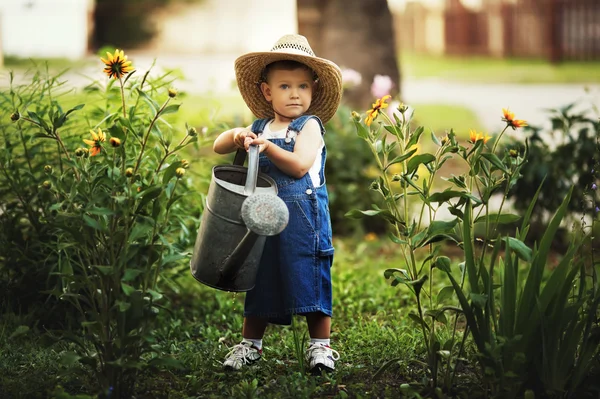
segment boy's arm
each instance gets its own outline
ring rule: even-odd
[[[244,147],[244,141],[246,137],[256,138],[257,136],[247,128],[240,127],[236,127],[226,131],[220,134],[215,140],[213,144],[213,149],[216,153],[221,154],[225,154],[230,153]]]
[[[261,138],[254,139],[252,142],[248,141],[248,144],[258,144],[263,146],[262,151],[281,171],[295,178],[302,178],[309,170],[315,160],[323,140],[318,122],[312,119],[306,123],[301,131],[296,137],[296,141],[293,152],[285,150],[265,139]]]

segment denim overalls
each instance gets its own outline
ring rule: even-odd
[[[260,171],[272,177],[276,182],[279,196],[286,204],[289,210],[289,223],[279,235],[267,237],[257,275],[255,287],[246,293],[244,316],[255,316],[267,318],[269,323],[291,325],[291,315],[313,312],[320,312],[332,316],[332,293],[330,269],[333,261],[332,233],[324,173],[326,150],[324,147],[321,156],[322,164],[319,174],[322,185],[315,187],[308,173],[299,179],[289,176],[276,167],[262,152],[259,158]],[[299,133],[309,119],[314,118],[318,122],[323,135],[325,130],[319,117],[306,115],[293,120],[288,127],[285,139],[272,139],[271,142],[288,151],[294,151],[295,137],[292,131]],[[251,130],[259,136],[270,119],[259,119],[253,123]]]

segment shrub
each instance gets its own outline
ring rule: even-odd
[[[105,85],[97,81],[85,88],[86,99],[95,104],[84,114],[84,103],[64,110],[60,100],[65,91],[58,78],[34,74],[30,84],[16,85],[12,80],[9,94],[2,97],[3,121],[2,152],[0,156],[0,203],[5,204],[0,221],[7,227],[2,236],[3,253],[8,254],[0,263],[4,285],[17,284],[10,292],[20,300],[32,272],[37,282],[33,289],[45,288],[51,296],[72,306],[84,335],[68,329],[54,330],[53,335],[76,342],[79,351],[67,356],[67,360],[81,362],[90,366],[96,375],[100,391],[122,397],[129,396],[137,370],[149,364],[173,364],[167,359],[144,355],[152,351],[152,328],[164,301],[159,284],[169,278],[168,270],[179,266],[186,257],[185,251],[192,246],[200,211],[189,191],[191,181],[187,176],[189,161],[181,158],[180,151],[190,145],[198,145],[198,133],[194,127],[174,127],[168,121],[168,115],[178,111],[180,104],[172,104],[178,93],[170,87],[169,75],[153,79],[148,72],[142,76],[135,76],[124,54],[118,51],[108,56],[105,72],[115,77]],[[9,120],[6,115],[8,107],[12,112]]]

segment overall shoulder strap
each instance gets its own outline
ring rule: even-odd
[[[250,130],[256,134],[259,134],[263,132],[265,127],[270,120],[270,118],[265,118],[267,119],[259,119],[255,120],[251,126]]]
[[[325,129],[321,120],[317,116],[313,115],[304,115],[296,119],[291,122],[288,128],[289,130],[293,130],[299,133],[302,129],[308,120],[313,119],[314,119],[318,122],[321,132],[322,136],[325,132]]]

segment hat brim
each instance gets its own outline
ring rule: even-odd
[[[313,93],[311,104],[305,114],[317,115],[324,124],[333,117],[340,103],[343,91],[341,70],[335,63],[323,58],[283,52],[269,51],[271,52],[256,52],[243,55],[235,60],[235,73],[239,90],[244,100],[251,111],[257,118],[274,118],[274,113],[271,103],[266,100],[260,89],[261,74],[265,67],[272,62],[284,60],[293,60],[306,65],[314,71],[318,77],[319,82]]]

